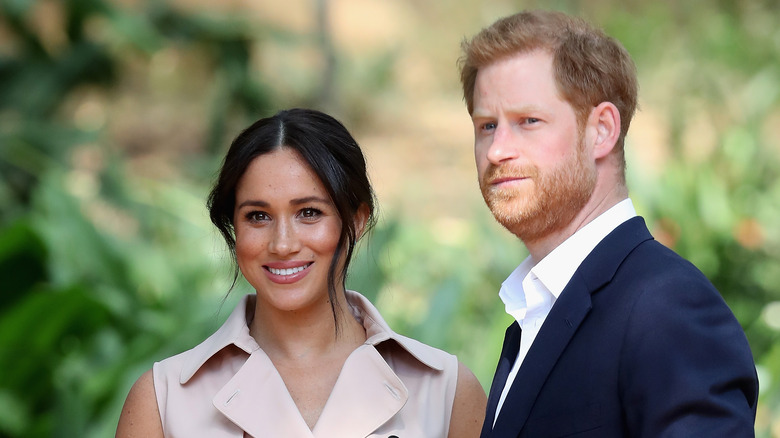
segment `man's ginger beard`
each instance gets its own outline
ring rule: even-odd
[[[582,137],[580,137],[577,153],[554,168],[542,171],[534,166],[513,167],[509,165],[495,166],[491,165],[480,182],[481,191],[484,199],[497,221],[524,242],[533,242],[567,226],[587,203],[596,185],[596,168],[588,165]],[[522,182],[520,188],[489,187],[486,182],[505,176],[520,176],[529,178]]]

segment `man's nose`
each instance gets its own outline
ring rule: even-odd
[[[518,157],[518,148],[517,139],[510,128],[505,124],[499,124],[495,129],[486,153],[488,161],[494,165],[498,165],[502,162],[514,159]]]

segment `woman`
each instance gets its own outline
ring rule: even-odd
[[[478,437],[487,397],[474,375],[453,356],[392,332],[368,299],[355,292],[345,290],[345,277],[356,242],[374,222],[374,199],[361,150],[346,128],[331,116],[312,110],[294,109],[257,121],[233,141],[208,202],[211,219],[224,237],[242,274],[257,292],[245,297],[219,330],[196,348],[157,363],[135,383],[126,400],[118,426],[117,437],[390,437]]]

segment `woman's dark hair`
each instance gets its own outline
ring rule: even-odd
[[[364,230],[369,231],[375,222],[375,197],[367,175],[365,159],[360,147],[342,123],[325,113],[308,109],[290,109],[281,111],[274,116],[258,120],[238,135],[233,141],[224,160],[216,182],[209,195],[207,203],[211,220],[223,236],[231,252],[235,267],[232,289],[238,277],[239,269],[237,264],[235,233],[233,223],[237,185],[253,159],[282,148],[289,148],[297,151],[322,182],[338,212],[342,224],[339,241],[328,272],[328,292],[338,329],[338,319],[336,315],[336,278],[344,287],[347,272],[358,237],[353,218],[363,204],[368,208],[368,216]],[[345,262],[341,272],[337,272],[340,258],[346,252]]]

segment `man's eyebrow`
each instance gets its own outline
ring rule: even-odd
[[[528,104],[515,107],[510,107],[503,110],[503,113],[510,115],[514,115],[534,113],[545,113],[549,112],[541,106],[537,104]],[[471,119],[491,119],[496,117],[492,112],[482,111],[482,112],[478,109],[474,109],[471,115]]]
[[[494,117],[488,113],[484,111],[479,111],[478,109],[474,109],[471,115],[471,119],[478,118],[482,119],[485,118],[489,118]]]

